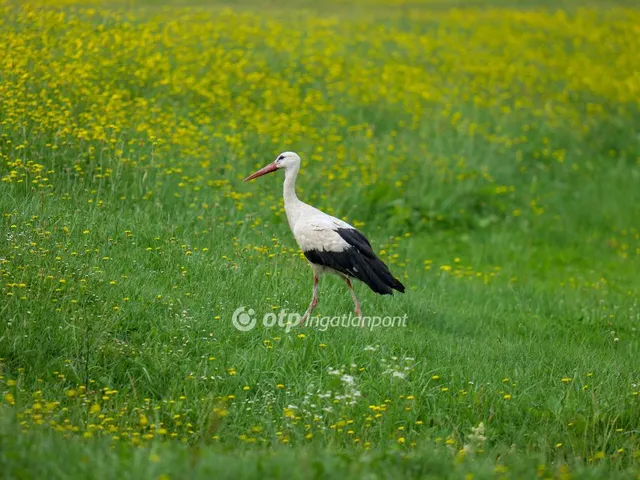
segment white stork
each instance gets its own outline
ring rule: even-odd
[[[336,274],[345,280],[352,296],[357,317],[361,317],[361,309],[349,278],[355,278],[364,282],[377,294],[392,294],[394,289],[400,292],[406,291],[404,285],[392,275],[386,264],[376,256],[368,240],[363,234],[347,223],[323,212],[299,200],[295,192],[295,184],[301,161],[299,156],[293,152],[283,152],[271,163],[246,178],[245,182],[280,169],[284,169],[285,175],[283,194],[285,209],[289,225],[297,243],[313,269],[314,279],[312,300],[302,319],[302,325],[318,304],[318,282],[321,275],[326,272]]]

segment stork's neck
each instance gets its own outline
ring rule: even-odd
[[[285,169],[285,177],[283,190],[283,194],[285,205],[289,204],[293,204],[299,201],[296,195],[295,188],[296,180],[299,170],[299,166],[294,166],[289,169]]]
[[[290,226],[293,228],[297,220],[299,208],[303,204],[297,197],[295,190],[296,179],[299,171],[299,166],[297,165],[285,170],[285,177],[283,191],[284,203],[285,209]]]

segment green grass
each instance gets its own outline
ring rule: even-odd
[[[61,478],[101,478],[110,479],[161,478],[165,476],[173,478],[265,478],[289,477],[295,479],[333,477],[338,474],[346,478],[394,478],[407,476],[431,479],[442,478],[462,478],[473,475],[473,478],[492,478],[503,476],[508,472],[514,477],[525,478],[537,472],[541,475],[568,475],[567,469],[562,467],[555,471],[543,470],[544,458],[535,456],[510,458],[508,454],[502,457],[502,468],[496,468],[492,459],[486,457],[470,462],[451,463],[450,454],[446,448],[433,448],[402,456],[395,452],[373,452],[357,455],[312,447],[301,449],[294,449],[278,447],[268,450],[251,449],[240,452],[236,450],[195,446],[157,444],[147,448],[112,447],[107,441],[86,442],[75,439],[61,442],[54,434],[23,435],[16,428],[3,430],[16,436],[8,446],[5,436],[1,437],[1,453],[4,466],[11,467],[5,471],[7,478],[31,478],[38,476]],[[612,470],[610,465],[603,463],[598,465],[576,465],[572,473],[578,478],[626,478]],[[73,473],[69,468],[73,464]]]
[[[638,103],[599,97],[594,92],[574,91],[575,99],[560,105],[578,112],[588,100],[602,107],[603,115],[545,116],[533,108],[507,114],[474,104],[472,95],[429,105],[416,121],[412,106],[376,98],[367,102],[317,75],[320,62],[305,51],[280,51],[258,41],[221,38],[240,59],[245,55],[271,69],[255,90],[243,87],[241,74],[228,89],[237,107],[231,109],[176,80],[183,90],[153,83],[163,75],[136,57],[123,69],[106,54],[79,63],[58,86],[35,75],[25,80],[5,64],[0,78],[6,82],[24,82],[38,100],[14,108],[8,99],[0,110],[0,178],[20,170],[23,180],[0,183],[0,478],[210,478],[210,477],[637,478],[640,443],[640,164],[638,160]],[[356,221],[407,288],[405,295],[375,296],[363,284],[356,287],[365,315],[408,316],[407,328],[296,329],[258,327],[245,333],[235,330],[230,316],[240,305],[257,311],[257,316],[285,309],[302,313],[311,299],[311,271],[300,256],[284,219],[279,173],[243,185],[242,179],[283,150],[295,149],[303,158],[299,197],[350,221]],[[173,68],[192,65],[191,79],[217,74],[203,38],[177,35],[163,53],[175,55]],[[61,134],[64,124],[51,121],[59,112],[39,92],[50,88],[55,107],[71,101],[69,118],[91,130],[93,124],[123,125],[112,142]],[[342,282],[335,278],[322,278],[318,314],[322,317],[349,314],[353,304]],[[440,19],[382,20],[363,17],[370,25],[400,32],[434,32]],[[530,90],[524,79],[514,98],[529,98],[535,107],[565,91],[565,83],[545,84],[546,92]],[[330,34],[318,41],[317,51],[350,38],[350,23],[300,33],[312,39],[329,28]],[[146,98],[158,108],[103,106],[99,92],[124,92],[133,99]],[[371,46],[361,41],[339,43],[332,54],[363,69],[358,60]],[[157,144],[131,120],[185,127]],[[282,122],[282,131],[258,132],[259,112],[254,122],[237,111],[266,111],[267,125],[283,112],[294,120]],[[46,60],[75,63],[63,52],[73,25],[52,26],[47,38],[66,38]],[[383,68],[386,57],[418,63],[399,43],[377,50],[375,68]],[[319,92],[318,104],[333,106],[329,113],[310,113],[302,107],[305,94]],[[104,13],[86,20],[88,32],[99,24],[118,29],[122,22]],[[11,17],[2,27],[26,35],[30,29]],[[45,166],[42,172],[14,166],[17,158]],[[134,10],[132,26],[149,20],[149,12]],[[423,71],[448,65],[445,52],[440,65],[425,57]],[[289,133],[289,125],[301,120],[311,131]],[[23,66],[32,72],[48,67],[42,59]],[[454,93],[463,73],[446,74]],[[189,31],[210,14],[184,21]],[[284,92],[274,107],[266,90]],[[470,123],[486,129],[482,136],[468,133]],[[599,52],[594,45],[585,55],[597,64]],[[371,137],[353,126],[376,125]],[[452,124],[450,112],[461,112],[462,125]],[[505,144],[528,131],[525,144]],[[152,25],[168,25],[169,19],[153,17]],[[542,58],[546,47],[526,46]],[[73,81],[86,82],[87,92],[78,91]],[[55,112],[35,119],[31,111]],[[474,38],[474,29],[455,33]],[[484,435],[472,434],[482,422]],[[551,154],[564,150],[563,162]]]

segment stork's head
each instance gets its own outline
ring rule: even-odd
[[[286,172],[288,169],[299,167],[301,161],[299,156],[294,152],[283,152],[277,156],[277,158],[271,163],[244,179],[245,182],[280,169],[285,169]]]

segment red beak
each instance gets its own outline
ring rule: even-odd
[[[244,182],[246,182],[253,179],[274,171],[278,169],[274,161],[273,163],[269,164],[251,175],[244,179]]]

